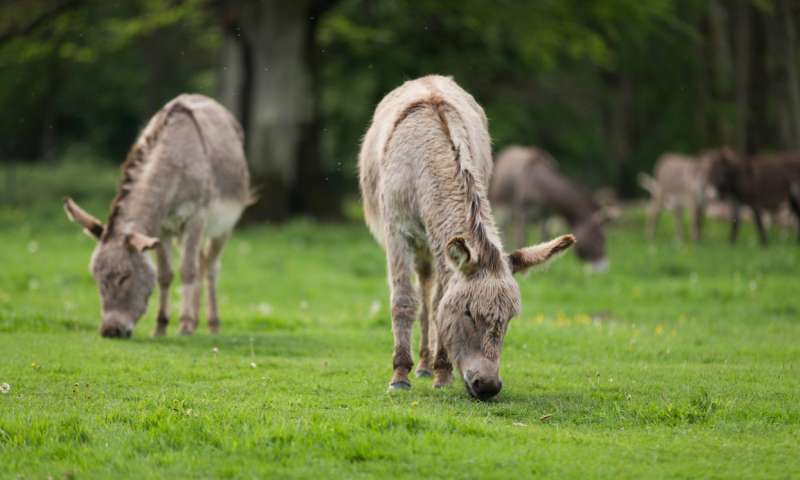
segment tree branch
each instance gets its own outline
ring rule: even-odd
[[[29,35],[43,25],[81,4],[81,0],[67,0],[50,10],[46,11],[26,24],[20,26],[16,28],[12,28],[5,32],[0,33],[0,44],[3,44],[17,37]]]

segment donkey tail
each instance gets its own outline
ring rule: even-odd
[[[650,175],[646,173],[642,172],[637,175],[637,179],[640,186],[642,188],[648,192],[653,196],[657,195],[659,189],[657,181]]]

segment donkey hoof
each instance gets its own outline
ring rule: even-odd
[[[191,328],[182,326],[177,333],[182,336],[190,336],[193,334],[193,330]]]
[[[411,386],[410,382],[406,381],[395,381],[389,385],[389,389],[390,391],[401,390],[407,390],[411,388]]]
[[[418,368],[415,373],[416,377],[420,378],[425,377],[430,377],[432,376],[432,372],[430,370],[422,368]]]
[[[161,337],[165,336],[166,332],[165,328],[158,327],[152,332],[151,336],[154,337]]]

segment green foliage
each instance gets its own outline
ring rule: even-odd
[[[740,120],[735,97],[735,59],[727,59],[727,72],[716,72],[717,45],[709,32],[710,0],[513,0],[444,2],[436,0],[340,0],[314,24],[322,132],[322,161],[326,170],[347,181],[351,191],[355,191],[355,159],[360,141],[379,98],[406,80],[430,73],[452,74],[486,108],[496,149],[512,143],[536,144],[552,152],[564,170],[591,185],[613,184],[626,194],[637,192],[635,173],[650,168],[658,156],[667,151],[691,153],[723,143],[735,143],[735,123]],[[117,163],[133,140],[138,127],[167,100],[186,90],[215,95],[224,15],[223,3],[204,0],[136,0],[127,2],[79,2],[25,35],[16,35],[0,45],[0,124],[5,134],[0,145],[2,158],[29,158],[51,155],[54,145],[63,149],[77,141]],[[783,91],[782,38],[780,32],[767,35],[768,52],[753,52],[771,66],[764,120],[750,116],[767,148],[787,147],[776,140],[787,119]],[[0,6],[0,33],[17,31],[53,8],[54,2],[34,0]],[[754,0],[748,3],[766,29],[779,31],[774,0]],[[732,50],[745,36],[737,36],[734,19],[739,4],[718,1],[729,19],[726,37]]]
[[[0,106],[6,114],[0,118],[0,129],[15,135],[4,136],[0,146],[2,156],[24,157],[39,154],[47,154],[46,131],[51,128],[64,147],[76,141],[91,145],[94,150],[119,162],[130,145],[142,123],[167,100],[184,91],[196,91],[213,94],[215,60],[214,55],[219,43],[219,36],[203,0],[176,2],[165,0],[137,0],[126,2],[86,2],[67,10],[26,35],[14,36],[0,46]],[[35,2],[36,8],[27,8],[23,2],[0,7],[0,15],[11,20],[6,26],[5,32],[17,25],[27,24],[49,11],[56,2]]]
[[[59,178],[115,177],[114,169],[71,162],[61,170],[21,168],[17,180],[49,194],[0,211],[0,382],[12,385],[9,394],[0,394],[0,463],[3,477],[151,478],[156,477],[418,478],[423,477],[496,478],[550,477],[561,478],[783,478],[798,470],[800,327],[796,280],[800,257],[793,235],[775,231],[769,249],[759,249],[753,226],[743,226],[744,241],[734,248],[726,243],[726,225],[712,222],[704,245],[679,246],[671,243],[671,224],[660,225],[665,238],[651,245],[643,241],[643,214],[628,211],[609,233],[611,271],[602,277],[585,275],[573,254],[565,256],[547,270],[520,277],[524,312],[512,322],[501,359],[505,388],[494,402],[471,401],[458,380],[452,388],[435,391],[428,380],[414,380],[412,391],[387,394],[392,345],[384,256],[363,225],[321,225],[305,222],[245,229],[235,234],[224,255],[220,289],[222,335],[177,336],[174,315],[168,338],[147,338],[154,325],[154,301],[129,342],[104,340],[97,333],[99,310],[96,288],[86,268],[93,243],[62,215],[59,196],[74,192]],[[113,194],[99,182],[82,186],[82,203],[92,212],[105,207]],[[173,305],[176,314],[179,295],[175,287]]]
[[[695,151],[714,139],[700,138],[695,121],[698,93],[692,73],[699,68],[699,22],[705,11],[705,2],[681,2],[672,0],[595,2],[567,1],[550,2],[484,1],[449,2],[421,1],[376,2],[366,7],[359,0],[345,0],[323,20],[318,36],[323,60],[323,108],[327,133],[326,152],[331,159],[353,158],[373,107],[382,96],[404,80],[431,73],[451,74],[486,108],[496,149],[511,143],[537,144],[551,151],[567,171],[579,173],[592,183],[629,181],[634,175],[618,169],[617,164],[632,172],[649,167],[664,150]],[[618,78],[628,76],[635,88],[629,135],[634,141],[628,158],[615,158],[610,117],[620,106]]]

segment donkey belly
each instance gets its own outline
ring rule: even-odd
[[[231,231],[239,219],[245,206],[239,201],[219,199],[212,202],[209,207],[206,228],[206,234],[210,237],[214,238],[222,236]]]

